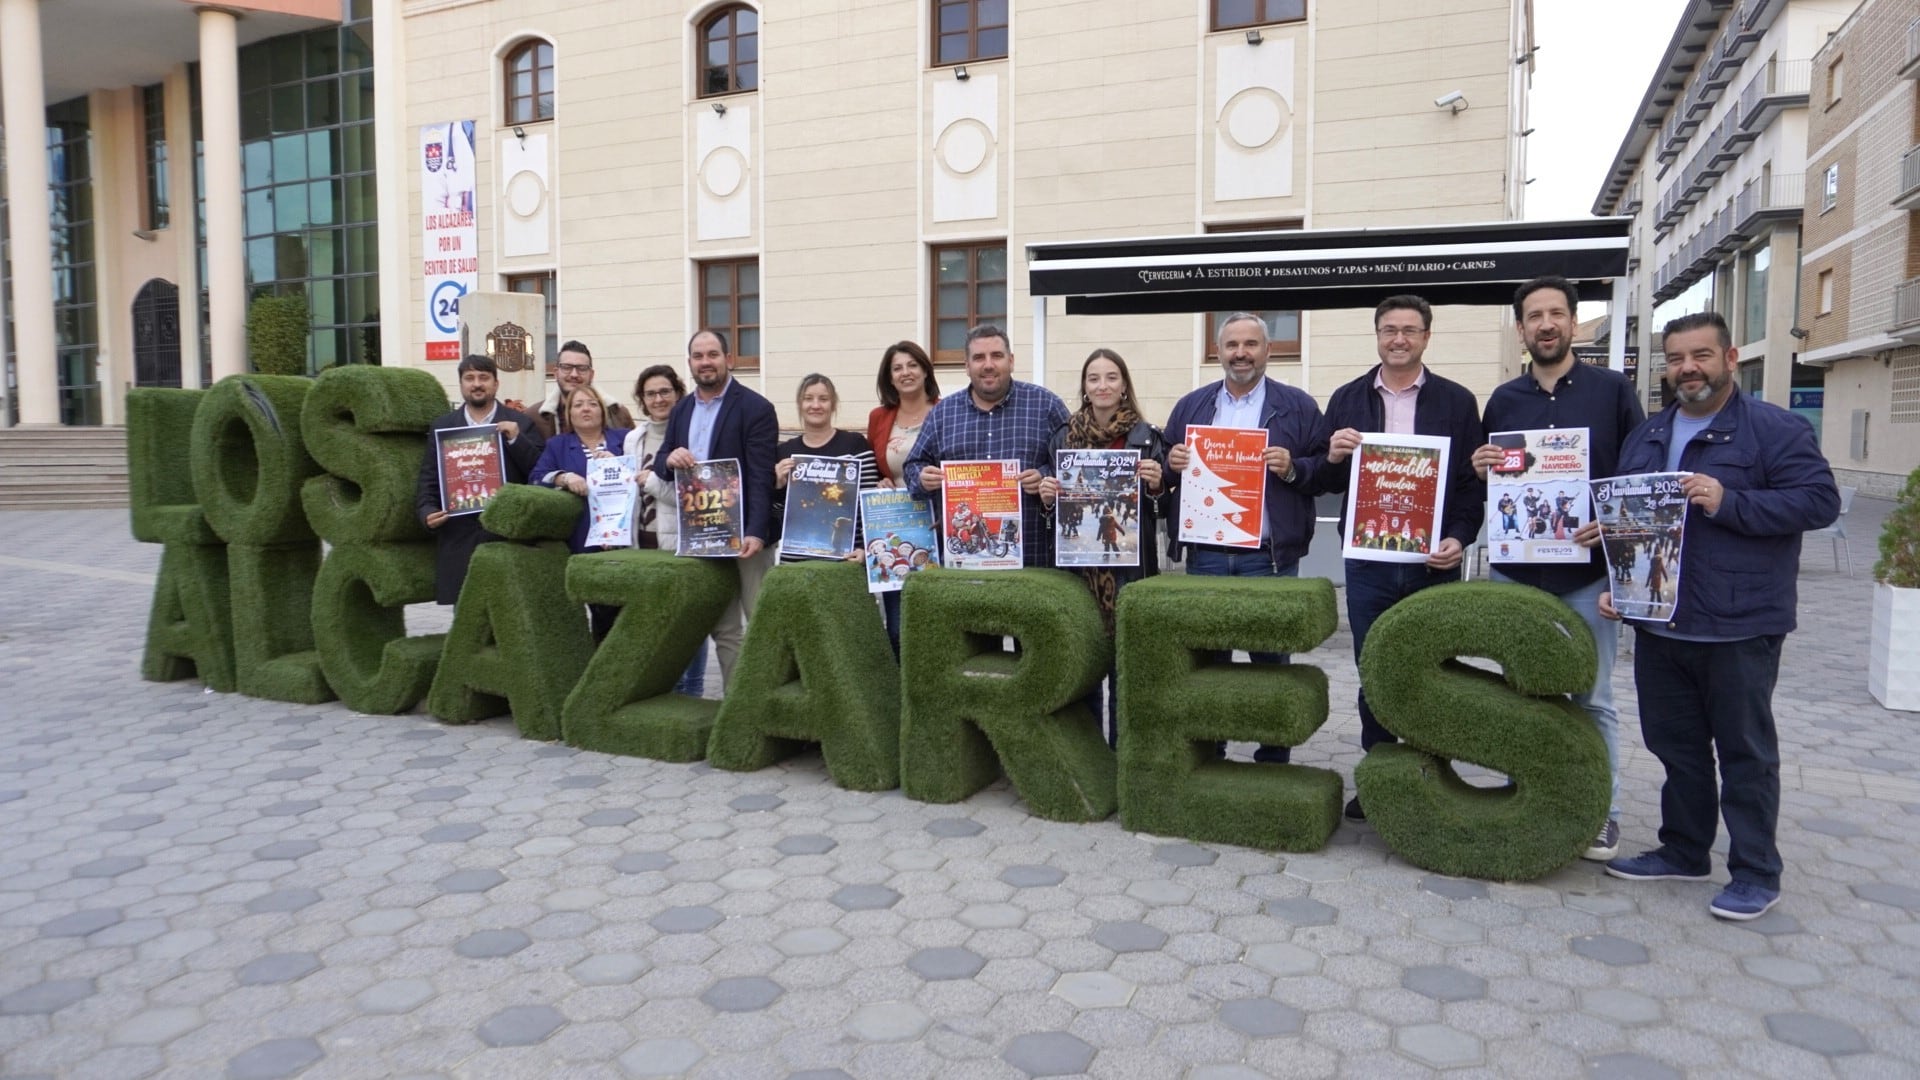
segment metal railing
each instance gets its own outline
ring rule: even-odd
[[[1920,146],[1915,146],[1902,156],[1900,168],[1900,183],[1894,201],[1904,200],[1920,191]]]
[[[1742,127],[1758,130],[1783,108],[1796,99],[1798,104],[1805,104],[1810,90],[1811,60],[1780,60],[1776,58],[1770,60],[1744,87],[1738,99]]]
[[[1894,313],[1892,329],[1920,326],[1920,278],[1914,278],[1894,287]]]
[[[1784,214],[1797,211],[1804,206],[1804,174],[1776,174],[1747,182],[1735,199],[1734,227],[1742,229],[1764,214]]]
[[[1907,32],[1906,60],[1902,68],[1910,68],[1920,61],[1920,17],[1916,17],[1909,24]]]

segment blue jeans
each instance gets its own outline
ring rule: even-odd
[[[1664,637],[1641,629],[1637,634],[1634,661],[1643,739],[1667,772],[1661,795],[1660,851],[1674,863],[1691,871],[1707,873],[1719,818],[1724,816],[1730,839],[1727,863],[1732,879],[1778,890],[1782,864],[1775,840],[1779,806],[1779,751],[1771,705],[1783,639],[1779,634],[1729,642],[1696,642]]]
[[[1268,550],[1239,550],[1191,546],[1187,550],[1187,573],[1193,576],[1259,577],[1298,577],[1298,560],[1277,565]],[[1255,751],[1254,760],[1261,763],[1286,763],[1290,761],[1290,747],[1260,744]],[[1290,661],[1290,654],[1265,652],[1250,652],[1251,662],[1262,664],[1284,664]],[[1231,662],[1231,653],[1217,653],[1215,659],[1222,662]],[[1218,744],[1220,754],[1225,754],[1225,741]]]
[[[1355,661],[1359,661],[1366,637],[1373,623],[1399,600],[1433,586],[1461,580],[1461,570],[1434,571],[1421,562],[1407,563],[1385,562],[1349,558],[1344,563],[1348,611]],[[1361,741],[1364,750],[1380,743],[1398,742],[1398,738],[1378,722],[1367,702],[1363,685],[1356,699],[1362,728]]]
[[[674,687],[674,692],[694,697],[700,697],[704,695],[706,669],[709,655],[709,640],[703,639],[688,667]]]
[[[1617,820],[1620,816],[1619,801],[1619,758],[1618,713],[1614,701],[1613,676],[1618,650],[1619,622],[1602,617],[1598,611],[1598,597],[1610,587],[1605,575],[1588,585],[1568,593],[1558,595],[1560,599],[1579,613],[1592,631],[1598,651],[1598,667],[1595,685],[1587,693],[1573,695],[1573,701],[1587,711],[1606,746],[1612,781],[1609,819]],[[1511,582],[1510,578],[1496,568],[1489,568],[1490,581]]]

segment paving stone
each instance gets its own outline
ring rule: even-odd
[[[665,870],[675,866],[677,861],[673,856],[659,852],[624,853],[611,864],[616,871],[625,874],[633,874]]]
[[[1419,965],[1405,969],[1402,975],[1401,986],[1405,989],[1442,1002],[1452,1002],[1476,1000],[1486,996],[1487,984],[1485,979],[1451,965]]]
[[[178,781],[165,777],[150,777],[118,785],[116,792],[127,794],[140,794],[153,793],[173,787]],[[0,792],[0,802],[9,802],[16,798],[23,797],[25,793],[17,791]],[[12,798],[6,798],[2,796],[12,796]]]
[[[1231,1028],[1253,1038],[1268,1038],[1301,1033],[1306,1015],[1301,1010],[1274,1000],[1261,998],[1228,1001],[1221,1006],[1219,1013],[1220,1020]]]
[[[1030,1076],[1059,1076],[1083,1073],[1093,1061],[1096,1049],[1076,1036],[1062,1032],[1026,1033],[1014,1038],[1002,1055],[1003,1060]]]
[[[840,1069],[832,1069],[809,1070],[789,1074],[786,1080],[855,1080],[851,1075]]]
[[[120,908],[96,908],[81,910],[59,917],[41,925],[39,929],[41,937],[85,937],[104,929],[120,924],[123,920],[123,914]]]
[[[1684,1080],[1683,1073],[1655,1059],[1636,1053],[1614,1053],[1591,1059],[1587,1064],[1587,1075],[1590,1080]]]
[[[145,752],[136,756],[136,760],[148,762],[168,762],[187,756],[191,751],[185,748],[169,748]]]
[[[568,969],[569,973],[583,985],[594,986],[624,985],[632,982],[651,968],[651,963],[645,957],[635,953],[602,953],[588,957]]]
[[[479,1026],[476,1033],[482,1042],[493,1047],[527,1046],[542,1042],[566,1023],[565,1017],[555,1009],[546,1005],[519,1005],[506,1008],[492,1015]]]
[[[1920,888],[1880,882],[1851,885],[1851,890],[1860,899],[1875,903],[1898,907],[1911,912],[1920,912]]]
[[[1455,900],[1488,899],[1488,888],[1485,882],[1434,875],[1429,875],[1420,880],[1419,887],[1424,891]]]
[[[848,1031],[863,1042],[878,1043],[911,1041],[920,1038],[932,1023],[932,1017],[912,1004],[901,1002],[883,1002],[864,1006],[855,1012],[845,1025]]]
[[[457,823],[437,826],[422,833],[421,840],[429,844],[452,843],[463,843],[477,838],[486,832],[484,826],[476,823]]]
[[[506,882],[505,875],[494,869],[466,869],[456,871],[441,878],[435,884],[444,893],[483,893]]]
[[[1186,1080],[1269,1080],[1270,1074],[1240,1064],[1214,1064],[1197,1066],[1186,1074]]]
[[[245,906],[249,913],[295,912],[320,901],[322,895],[310,888],[290,888],[270,892],[249,900]]]
[[[410,797],[416,803],[453,802],[470,794],[469,788],[457,785],[431,787],[414,792]]]
[[[1007,868],[998,876],[1001,881],[1016,888],[1048,887],[1057,885],[1064,881],[1066,876],[1065,872],[1054,867],[1041,865],[1016,865]]]
[[[113,818],[101,823],[98,827],[101,831],[137,831],[160,823],[163,819],[160,815],[147,813],[123,815]]]
[[[1856,1028],[1829,1018],[1805,1012],[1768,1014],[1764,1020],[1769,1035],[1776,1040],[1827,1057],[1843,1056],[1867,1052],[1870,1048],[1866,1039]]]
[[[562,789],[594,789],[604,786],[607,782],[606,777],[591,775],[569,775],[555,780],[555,786]]]
[[[1094,929],[1092,936],[1096,943],[1116,953],[1152,951],[1158,950],[1166,944],[1169,936],[1163,931],[1142,922],[1114,922],[1101,924]]]
[[[964,818],[940,818],[929,822],[925,827],[925,831],[937,837],[946,838],[963,838],[977,835],[985,830],[985,826],[976,821]]]
[[[1838,838],[1852,838],[1866,835],[1866,831],[1854,823],[1830,819],[1813,818],[1800,820],[1797,824],[1808,831],[1827,836]]]
[[[36,983],[0,997],[0,1015],[48,1015],[84,1000],[95,993],[95,984],[92,978],[63,978]]]
[[[445,768],[459,759],[452,755],[420,755],[403,762],[402,768],[409,769],[431,770]]]
[[[1610,934],[1596,934],[1576,937],[1569,944],[1574,953],[1613,966],[1622,966],[1644,964],[1650,960],[1647,949],[1639,943]]]
[[[847,885],[838,890],[829,898],[833,904],[848,911],[876,910],[890,908],[900,900],[900,894],[891,888],[878,885]]]
[[[1582,991],[1581,1002],[1583,1010],[1624,1025],[1648,1024],[1661,1020],[1664,1015],[1663,1007],[1658,1000],[1633,991],[1614,988],[1599,988]]]
[[[121,1045],[159,1045],[167,1043],[204,1025],[207,1019],[200,1009],[191,1007],[147,1008],[117,1025],[109,1036],[109,1043]]]
[[[774,810],[785,804],[785,800],[777,795],[765,794],[750,794],[737,797],[730,801],[728,805],[737,812],[762,812]]]
[[[312,1038],[279,1038],[260,1043],[229,1060],[227,1074],[230,1080],[277,1080],[295,1075],[323,1059],[324,1055],[319,1045]]]
[[[1562,902],[1566,907],[1602,917],[1632,913],[1637,909],[1636,903],[1630,896],[1619,893],[1590,893],[1573,892],[1563,895]]]
[[[1319,972],[1322,958],[1317,954],[1293,944],[1277,942],[1257,944],[1246,951],[1245,963],[1277,977],[1288,977],[1308,975]]]
[[[273,804],[260,810],[261,817],[299,816],[320,808],[321,804],[318,800],[291,800]]]
[[[778,983],[761,976],[722,978],[701,995],[701,1000],[718,1011],[731,1013],[752,1012],[764,1009],[780,999],[785,991]]]
[[[253,850],[253,858],[263,861],[286,861],[297,860],[321,850],[317,841],[302,839],[277,841]]]
[[[923,949],[911,956],[906,962],[909,969],[930,981],[965,979],[971,979],[985,967],[987,959],[965,947],[938,947]]]
[[[388,908],[373,910],[348,921],[345,926],[353,935],[361,937],[392,936],[419,923],[421,918],[414,910],[403,908]]]
[[[814,956],[832,953],[848,943],[849,939],[834,929],[826,927],[797,928],[782,934],[773,941],[774,948],[790,956]]]
[[[620,1056],[619,1063],[630,1075],[638,1077],[665,1077],[679,1075],[689,1070],[705,1056],[705,1050],[693,1040],[683,1038],[643,1039]]]
[[[497,928],[477,931],[467,936],[455,945],[454,950],[458,955],[472,959],[498,958],[512,955],[529,946],[532,942],[528,935],[518,929],[501,929]]]
[[[1477,924],[1451,916],[1430,916],[1414,920],[1411,927],[1415,935],[1443,945],[1465,945],[1478,944],[1485,939],[1485,930]]]
[[[366,989],[356,996],[355,1003],[364,1012],[372,1014],[402,1014],[413,1011],[434,998],[436,994],[433,984],[425,979],[399,978],[384,981]]]
[[[144,867],[147,860],[138,856],[108,856],[75,866],[71,874],[77,878],[111,878]]]
[[[838,842],[829,836],[818,834],[802,834],[783,838],[775,844],[775,849],[785,855],[814,855],[825,854],[838,846]]]
[[[1788,957],[1767,955],[1746,957],[1740,960],[1741,967],[1750,975],[1790,988],[1805,988],[1821,985],[1827,978],[1818,966]]]
[[[1200,867],[1213,865],[1218,859],[1218,853],[1191,843],[1180,842],[1157,845],[1152,854],[1156,860],[1181,867]]]
[[[581,823],[590,827],[625,826],[637,821],[640,815],[633,810],[621,808],[612,808],[593,811],[580,818]]]
[[[320,969],[322,965],[317,957],[308,953],[279,953],[262,957],[245,964],[235,975],[240,985],[260,985],[284,983],[298,980]]]
[[[320,740],[308,738],[284,740],[269,747],[270,750],[279,751],[300,751],[312,749],[320,745]]]
[[[1268,900],[1263,909],[1267,915],[1280,919],[1298,927],[1330,925],[1336,921],[1339,912],[1334,907],[1309,897],[1298,897]]]
[[[1483,1046],[1479,1038],[1455,1028],[1439,1024],[1422,1024],[1397,1029],[1394,1036],[1395,1045],[1401,1052],[1435,1068],[1451,1068],[1477,1064],[1483,1059]]]
[[[712,908],[704,906],[683,906],[669,908],[654,916],[649,922],[654,929],[664,934],[680,934],[701,933],[723,922],[725,917]]]
[[[1050,991],[1080,1009],[1120,1008],[1128,1004],[1136,989],[1135,985],[1104,971],[1072,972],[1062,975]]]
[[[318,775],[321,771],[318,767],[308,766],[290,766],[272,770],[264,776],[266,780],[276,782],[300,781]]]
[[[1729,924],[1736,928],[1768,936],[1782,936],[1803,933],[1804,929],[1799,921],[1792,915],[1777,908],[1757,918]]]

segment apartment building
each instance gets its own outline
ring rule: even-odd
[[[1868,0],[1813,54],[1808,133],[1809,198],[1804,215],[1799,324],[1808,335],[1801,345],[1801,362],[1825,370],[1823,449],[1841,481],[1870,494],[1893,495],[1920,461],[1920,223],[1920,17],[1912,0]]]

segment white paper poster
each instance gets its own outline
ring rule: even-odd
[[[633,523],[638,491],[635,481],[636,469],[634,458],[626,456],[605,456],[589,459],[586,470],[589,528],[585,544],[589,547],[625,548],[633,546]]]
[[[430,361],[459,361],[460,300],[477,287],[476,170],[474,156],[474,120],[422,125],[420,143],[422,210],[422,263],[426,307],[425,358]]]
[[[1589,487],[1589,428],[1577,427],[1490,433],[1490,442],[1503,450],[1503,461],[1488,470],[1486,538],[1490,561],[1495,564],[1589,563],[1589,552],[1573,541],[1573,534],[1591,517]]]

